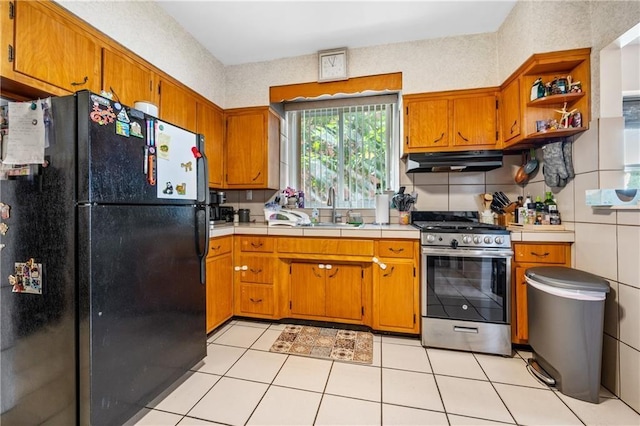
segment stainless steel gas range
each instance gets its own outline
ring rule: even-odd
[[[511,355],[510,300],[511,262],[512,256],[510,233],[504,227],[479,223],[477,212],[412,212],[411,219],[413,225],[421,230],[422,261],[421,294],[422,346],[435,347],[505,355]]]

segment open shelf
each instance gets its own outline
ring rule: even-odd
[[[575,127],[571,128],[559,129],[554,130],[550,130],[542,132],[531,133],[526,135],[526,139],[545,139],[562,138],[570,136],[586,131],[588,129],[585,127]]]
[[[578,100],[585,96],[585,92],[579,92],[577,93],[569,93],[565,94],[551,95],[536,99],[527,103],[527,107],[532,107],[555,106],[562,107],[565,102],[569,104]]]

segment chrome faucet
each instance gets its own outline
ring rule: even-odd
[[[330,187],[328,193],[327,206],[332,208],[331,222],[336,224],[336,217],[337,219],[336,212],[335,187],[334,189],[334,187]]]

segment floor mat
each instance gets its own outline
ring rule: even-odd
[[[270,351],[275,352],[307,356],[326,359],[346,361],[368,364],[373,362],[373,335],[367,332],[297,325],[287,325],[271,347]]]

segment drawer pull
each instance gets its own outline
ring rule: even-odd
[[[255,269],[251,268],[249,269],[252,273],[257,274],[258,274],[262,272],[262,269]]]
[[[382,275],[385,277],[391,276],[394,271],[395,266],[392,266],[390,270],[388,270],[390,271]]]
[[[454,326],[454,332],[472,333],[477,334],[478,332],[478,328],[474,327],[468,327],[458,326]]]
[[[260,303],[264,300],[262,299],[258,299],[256,300],[252,298],[250,298],[250,301],[254,303]]]
[[[219,245],[215,247],[212,247],[212,250],[216,251],[220,249],[222,247]]]
[[[547,252],[546,252],[542,254],[534,252],[531,252],[532,255],[538,257],[545,257],[549,255],[551,253]]]
[[[87,83],[89,78],[87,77],[89,76],[85,76],[82,82],[71,82],[70,84],[73,86],[79,86],[83,85]]]
[[[404,250],[404,248],[402,248],[396,249],[391,247],[389,248],[388,249],[388,250],[395,254],[402,253]]]
[[[436,143],[440,141],[444,138],[445,134],[446,133],[442,133],[440,137],[434,140],[433,143]]]
[[[262,242],[254,243],[256,242],[251,242],[251,246],[255,248],[259,248],[262,247],[263,243]]]

